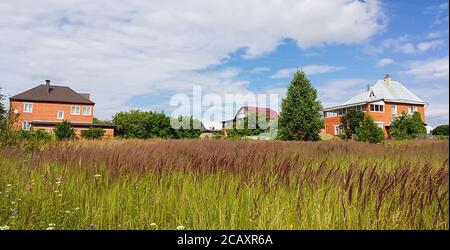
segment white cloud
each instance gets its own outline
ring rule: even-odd
[[[256,74],[266,72],[271,71],[271,69],[267,67],[256,67],[258,68],[254,68],[249,72],[252,74]]]
[[[406,73],[414,76],[418,79],[449,79],[449,56],[436,59],[431,59],[419,61],[412,61],[407,64],[407,68]]]
[[[328,107],[338,105],[343,103],[355,95],[365,90],[367,86],[368,82],[367,80],[358,78],[344,78],[340,79],[334,79],[321,84],[317,88],[319,98],[322,103],[324,107]]]
[[[412,38],[408,36],[402,36],[395,38],[391,38],[382,40],[379,44],[371,45],[367,45],[364,49],[365,52],[372,55],[383,54],[386,50],[390,50],[397,53],[409,54],[422,53],[426,52],[431,49],[435,49],[444,44],[444,40],[434,40],[421,42],[416,44],[412,42]],[[428,34],[427,37],[434,37],[439,34],[435,33],[433,34]]]
[[[137,95],[156,95],[173,91],[182,91],[190,88],[193,83],[221,91],[240,91],[246,83],[235,80],[236,75],[230,71],[198,73],[198,71],[221,63],[240,48],[246,48],[244,56],[248,58],[260,56],[275,50],[283,38],[291,38],[302,48],[322,46],[329,44],[350,44],[362,42],[384,28],[384,17],[378,1],[337,0],[308,1],[304,0],[266,1],[262,4],[260,0],[236,1],[224,0],[210,1],[206,0],[190,1],[111,1],[102,0],[96,1],[80,0],[54,1],[50,0],[36,1],[17,1],[0,2],[0,55],[0,81],[4,92],[14,94],[32,87],[44,79],[50,79],[56,83],[69,85],[77,90],[91,93],[96,105],[96,115],[105,118],[127,106],[129,99]]]
[[[425,52],[431,49],[434,49],[444,44],[444,41],[442,40],[433,40],[431,41],[419,43],[417,46],[417,49],[421,52]]]
[[[344,67],[333,66],[327,65],[307,65],[298,68],[299,70],[302,69],[306,74],[307,75],[312,75],[317,74],[328,73],[338,71],[344,69]],[[282,69],[278,70],[275,74],[270,77],[272,78],[283,78],[292,77],[293,75],[297,70],[297,68],[285,68],[287,69]]]
[[[377,62],[376,66],[379,67],[383,67],[390,64],[394,63],[394,60],[390,58],[385,58],[381,59]]]

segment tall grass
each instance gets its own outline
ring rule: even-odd
[[[187,229],[449,229],[449,182],[448,141],[413,141],[403,144],[379,145],[351,142],[310,142],[206,141],[195,140],[161,141],[118,140],[114,141],[82,141],[51,144],[40,151],[29,152],[15,147],[0,147],[0,225],[15,229],[173,229],[182,225]]]

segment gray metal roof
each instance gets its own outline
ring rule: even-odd
[[[354,104],[368,103],[376,101],[381,100],[392,102],[410,103],[423,104],[427,103],[424,101],[405,87],[404,85],[397,81],[390,80],[379,80],[366,91],[356,95],[346,102],[341,105],[333,107],[326,108],[326,110],[337,107],[346,106],[350,106]],[[370,96],[370,91],[374,92],[372,96]]]

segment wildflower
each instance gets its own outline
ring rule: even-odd
[[[53,230],[55,228],[53,227],[50,227],[46,228],[46,230]]]
[[[71,212],[68,210],[65,211],[66,214],[70,214]]]
[[[73,210],[79,210],[81,208],[77,207]]]
[[[48,226],[51,227],[55,227],[57,225],[54,223],[49,223]]]
[[[12,186],[12,184],[8,184],[5,186],[10,187]]]
[[[101,174],[95,174],[94,177],[97,178],[101,177]]]
[[[58,197],[62,197],[62,194],[58,194]]]
[[[3,225],[5,226],[0,226],[0,230],[8,230],[11,228],[7,225]]]
[[[62,182],[59,181],[55,182],[55,184],[60,185],[61,183]]]
[[[57,193],[60,191],[56,190],[53,192]]]
[[[12,201],[11,203],[12,205],[16,204],[16,201]]]
[[[175,228],[178,230],[183,230],[186,228],[182,225],[180,225]]]

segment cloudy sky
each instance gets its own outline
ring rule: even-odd
[[[277,93],[283,95],[296,68],[303,68],[319,92],[319,98],[324,106],[342,103],[388,73],[429,103],[426,113],[428,122],[433,126],[449,122],[449,30],[448,1],[436,0],[382,1],[322,0],[253,0],[241,1],[225,0],[155,1],[71,0],[60,1],[52,0],[2,0],[0,7],[0,86],[7,95],[17,94],[49,79],[56,84],[67,85],[80,92],[89,92],[96,103],[96,116],[108,120],[114,113],[135,108],[171,112],[170,97],[178,93],[191,93],[193,84],[202,86],[202,93]]]

